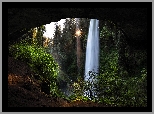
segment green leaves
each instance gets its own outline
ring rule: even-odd
[[[20,43],[12,45],[9,49],[9,53],[14,57],[17,59],[19,59],[23,61],[27,62],[27,63],[35,74],[38,74],[41,80],[44,81],[48,81],[50,82],[52,86],[51,85],[52,89],[51,87],[52,93],[55,89],[56,85],[56,79],[58,74],[59,68],[58,64],[56,63],[51,55],[47,53],[46,52],[44,48],[36,46],[37,45],[30,45],[26,43]]]
[[[146,76],[143,74],[145,73],[146,74],[146,70],[143,68],[142,72],[141,77],[135,77],[123,78],[117,75],[112,75],[109,73],[104,73],[99,75],[98,78],[98,89],[97,87],[99,99],[100,102],[104,102],[108,104],[116,104],[118,106],[145,106],[143,107],[147,106],[147,94],[145,90],[146,90]],[[143,72],[144,70],[144,73]]]

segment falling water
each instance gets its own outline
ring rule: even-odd
[[[86,51],[86,55],[85,70],[85,81],[89,81],[88,80],[92,83],[92,80],[94,79],[90,78],[89,71],[91,71],[97,73],[99,72],[98,68],[99,70],[99,21],[96,19],[91,19],[90,22],[88,37]],[[86,91],[85,93],[87,94],[91,94],[90,92]],[[92,90],[92,95],[94,95],[93,91],[94,87]]]

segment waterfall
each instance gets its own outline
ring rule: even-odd
[[[99,73],[99,20],[95,19],[91,19],[90,22],[88,37],[87,41],[86,54],[85,69],[85,81],[89,81],[88,80],[92,83],[93,83],[91,77],[90,79],[89,71],[96,72],[94,73]],[[85,91],[85,93],[91,96],[91,92],[94,97],[94,91],[93,93],[94,88],[92,87],[91,86],[91,91]]]

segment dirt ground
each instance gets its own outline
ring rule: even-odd
[[[40,82],[32,77],[31,75],[32,73],[29,68],[27,64],[19,60],[15,60],[14,58],[10,57],[8,57],[8,107],[108,107],[107,105],[91,102],[90,101],[88,102],[78,101],[70,102],[64,99],[60,98],[55,98],[47,95],[43,92],[41,92]]]

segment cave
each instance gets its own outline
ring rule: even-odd
[[[9,40],[5,43],[8,44],[8,45],[19,40],[21,40],[21,36],[31,29],[31,28],[38,27],[42,25],[50,24],[52,22],[57,22],[61,20],[61,19],[72,18],[85,18],[103,20],[110,20],[116,24],[123,33],[124,35],[124,43],[126,42],[132,49],[132,51],[135,50],[141,50],[147,51],[147,35],[150,34],[148,28],[152,21],[152,19],[148,13],[150,8],[152,9],[152,7],[146,8],[147,7],[145,3],[142,4],[145,4],[144,8],[13,8],[9,8],[8,3],[4,2],[6,3],[2,3],[3,7],[3,18],[2,16],[3,22],[7,21],[5,22],[9,24],[6,26],[4,22],[3,24],[3,35],[6,33],[4,31],[8,31],[5,37],[3,36],[3,44],[5,44],[4,42],[7,38]],[[44,99],[44,104],[41,103],[36,106],[41,107],[46,105],[44,105],[47,101],[48,100]],[[28,6],[29,3],[23,3],[20,7],[24,4],[24,6]],[[56,105],[57,106],[61,103],[57,104],[55,99],[52,99]],[[13,7],[17,3],[10,3]],[[116,5],[119,6],[118,3],[112,3],[116,6]],[[57,5],[57,3],[52,3],[52,5]],[[3,48],[3,52],[5,52],[6,48]],[[17,89],[18,88],[12,88],[13,91]],[[28,102],[27,104],[23,104],[26,106],[29,106]],[[41,3],[43,7],[46,4],[42,3]],[[125,44],[121,45],[125,48]],[[131,5],[132,4],[126,3],[127,5]],[[125,62],[121,64],[128,63],[124,61]],[[38,99],[35,100],[38,102]],[[12,102],[9,103],[12,105]],[[122,52],[120,53],[123,53],[123,49]],[[5,65],[4,62],[3,65]],[[12,89],[7,89],[10,90]],[[17,105],[18,107],[18,102]]]
[[[18,40],[21,35],[25,33],[31,28],[37,27],[42,25],[49,24],[52,22],[57,22],[61,20],[61,19],[72,18],[77,18],[75,17],[82,18],[88,18],[90,19],[95,18],[99,20],[110,20],[117,24],[124,32],[126,37],[126,40],[128,44],[135,48],[143,49],[145,50],[147,46],[147,8],[9,8],[8,11],[8,39],[10,42]]]

